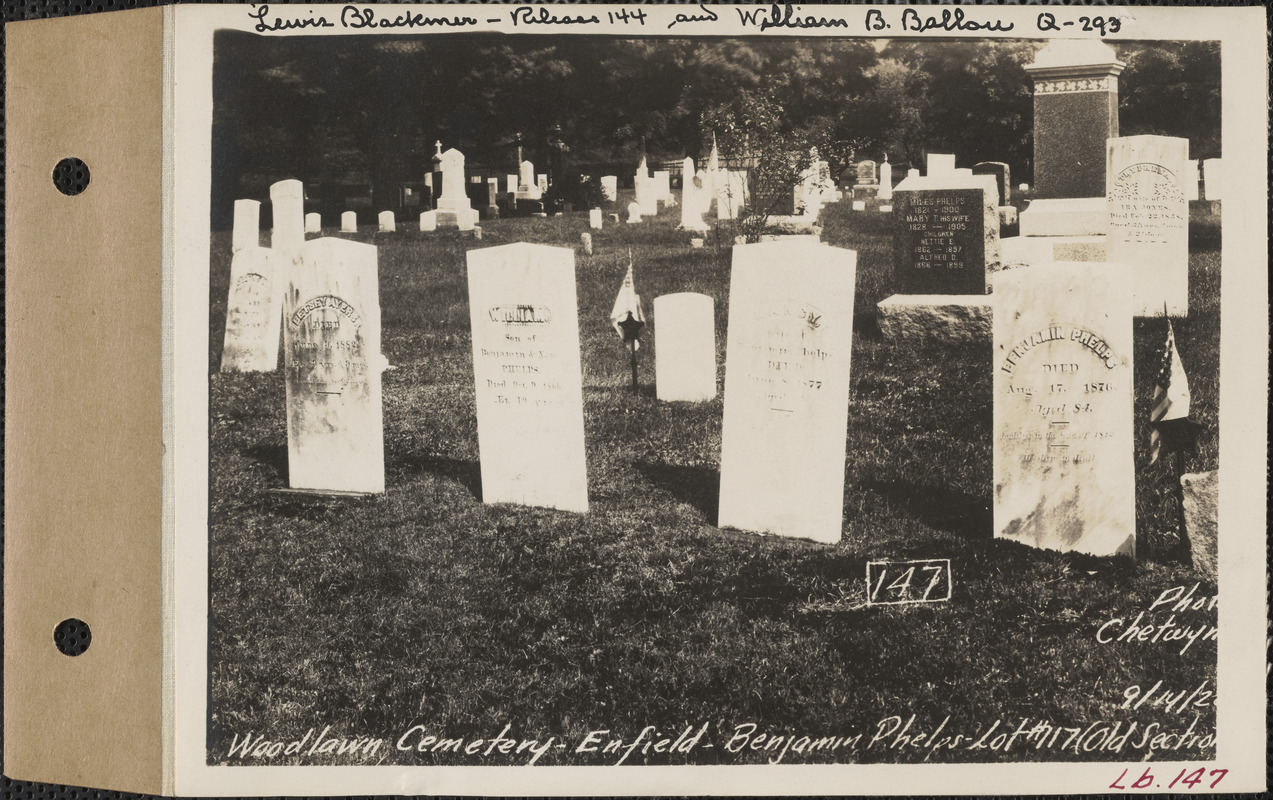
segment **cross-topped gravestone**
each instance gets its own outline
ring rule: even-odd
[[[1132,293],[1130,269],[1119,264],[1059,262],[1001,272],[995,279],[993,411],[994,427],[994,535],[1042,548],[1104,555],[1135,555],[1135,528],[1132,405]]]
[[[722,441],[719,525],[833,543],[839,541],[842,528],[849,380],[856,253],[801,239],[734,246],[731,278]]]
[[[294,270],[283,300],[289,487],[323,493],[375,493],[384,491],[384,469],[381,374],[386,364],[380,350],[380,319],[376,247],[327,236],[303,244],[303,270]]]
[[[584,446],[581,368],[573,250],[523,243],[468,251],[468,280],[483,503],[505,502],[583,512],[588,509]]]

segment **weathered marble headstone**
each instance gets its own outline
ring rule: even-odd
[[[1185,531],[1190,547],[1191,559],[1194,569],[1205,579],[1215,582],[1218,577],[1218,469],[1203,473],[1189,473],[1181,476],[1182,500],[1184,515]]]
[[[731,278],[722,442],[719,525],[833,543],[841,538],[856,253],[801,239],[734,246]]]
[[[1108,143],[1107,192],[1108,227],[1106,250],[1108,260],[1129,265],[1132,271],[1135,314],[1145,316],[1160,316],[1165,312],[1173,316],[1188,315],[1188,203],[1185,190],[1188,156],[1188,139],[1146,135],[1111,139]]]
[[[293,179],[276,182],[270,188],[271,206],[272,213],[271,248],[283,255],[290,264],[299,261],[302,246],[305,242],[304,233],[304,191],[302,181]]]
[[[713,399],[716,395],[716,358],[713,298],[697,293],[676,293],[656,297],[653,304],[655,343],[656,392],[658,400],[697,402]]]
[[[396,229],[396,220],[393,211],[387,210],[379,213],[378,218],[379,228],[380,232],[394,232]]]
[[[437,230],[437,211],[427,211],[420,214],[419,223],[419,229],[423,232],[432,232]]]
[[[995,179],[998,192],[997,206],[1006,206],[1010,198],[1010,166],[1004,162],[980,162],[972,167],[972,175],[992,175]]]
[[[305,233],[320,233],[322,227],[320,214],[314,212],[305,214],[304,219]]]
[[[617,184],[617,176],[611,175],[601,177],[600,182],[604,199],[610,202],[614,202],[617,198],[618,187]]]
[[[593,255],[593,241],[591,233],[587,232],[582,232],[580,236],[582,248],[587,255]]]
[[[684,160],[683,173],[680,228],[689,231],[703,231],[709,229],[703,218],[704,205],[702,197],[705,193],[702,183],[702,178],[695,174],[694,161],[688,157]]]
[[[1221,158],[1204,159],[1202,163],[1203,171],[1203,198],[1209,201],[1222,200],[1223,190],[1223,167]]]
[[[631,202],[628,207],[628,216],[627,223],[636,223],[642,221],[642,210],[638,202]]]
[[[581,368],[573,250],[520,243],[468,251],[467,262],[483,502],[505,502],[586,512],[588,507],[584,443]]]
[[[282,281],[286,279],[282,257],[271,249],[256,246],[240,249],[232,258],[221,366],[221,372],[273,371],[278,366],[282,291]]]
[[[355,211],[344,211],[341,216],[341,232],[357,232],[358,228],[357,221],[357,215]]]
[[[471,202],[467,195],[465,176],[465,156],[459,151],[451,147],[440,155],[440,164],[442,175],[442,191],[436,206],[438,225],[458,224],[461,215],[473,211]]]
[[[537,183],[537,187],[541,195],[548,190],[548,174],[540,174],[536,176]]]
[[[936,177],[908,178],[895,188],[893,197],[894,231],[893,247],[895,286],[900,293],[921,295],[938,294],[969,295],[985,294],[989,288],[988,275],[1000,268],[999,222],[993,177],[941,175]]]
[[[932,177],[953,174],[955,169],[955,154],[935,154],[927,154],[925,177]]]
[[[890,201],[893,194],[892,166],[886,159],[880,164],[879,173],[879,187],[878,198],[882,201]]]
[[[1132,285],[1130,268],[1112,263],[1060,262],[1002,272],[995,279],[993,411],[994,427],[994,535],[1038,547],[1098,555],[1135,554],[1135,498],[1133,452]]]
[[[243,249],[260,245],[259,233],[260,229],[260,201],[248,199],[239,199],[234,201],[233,214],[232,245],[232,253],[236,253]]]
[[[384,469],[381,374],[386,364],[379,348],[381,339],[376,247],[327,236],[304,243],[303,270],[294,271],[283,301],[288,441],[289,486],[294,489],[328,492],[384,492]]]
[[[598,230],[603,229],[603,222],[602,209],[598,208],[594,208],[589,210],[589,224],[591,229]]]
[[[656,200],[665,201],[672,199],[671,183],[669,170],[654,170],[652,177],[654,183]]]
[[[478,211],[472,208],[457,210],[455,218],[457,227],[459,231],[474,231],[478,218]]]
[[[507,174],[506,178],[507,194],[515,194],[519,185],[519,175],[515,174]]]

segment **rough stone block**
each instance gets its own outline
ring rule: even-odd
[[[993,315],[993,295],[893,295],[877,303],[877,322],[886,340],[892,342],[935,342],[961,343],[990,341]]]

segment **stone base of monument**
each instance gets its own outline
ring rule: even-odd
[[[954,343],[989,342],[991,337],[993,314],[993,295],[901,295],[889,296],[877,304],[877,322],[886,341],[915,343],[934,342]]]
[[[878,195],[879,189],[879,185],[854,185],[852,188],[852,199],[861,201],[872,200]]]
[[[1092,198],[1034,199],[1027,208],[1019,214],[1021,236],[1081,236],[1104,235],[1107,227],[1107,211],[1105,197]]]
[[[267,494],[294,497],[303,497],[321,500],[328,499],[361,498],[373,496],[377,493],[340,490],[301,489],[282,487],[278,487],[267,490]]]
[[[1053,260],[1058,261],[1085,262],[1102,262],[1106,260],[1106,236],[1083,236],[1047,237],[1052,240]]]

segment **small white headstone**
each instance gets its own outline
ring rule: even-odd
[[[473,225],[472,228],[473,236],[475,240],[481,240],[483,231],[481,225]]]
[[[1133,460],[1132,282],[1130,269],[1122,265],[1086,262],[1058,262],[1004,271],[995,276],[993,328],[994,535],[1042,548],[1106,555],[1135,553],[1135,471]]]
[[[949,175],[955,173],[955,155],[951,154],[928,154],[926,165],[926,176],[931,177],[941,175]]]
[[[852,211],[865,211],[866,206],[864,201],[852,201]]]
[[[580,236],[581,240],[581,245],[586,255],[593,255],[593,242],[592,235],[588,232],[582,232]]]
[[[391,210],[381,211],[378,217],[379,227],[380,232],[394,232],[396,229],[396,222],[394,214]]]
[[[377,248],[333,236],[306,241],[303,248],[304,270],[295,271],[284,296],[283,309],[289,462],[289,486],[295,489],[373,493],[384,491],[384,471],[381,374],[385,364],[380,348],[380,310],[378,297]]]
[[[432,232],[437,230],[437,215],[436,211],[427,211],[421,213],[419,221],[419,229],[423,232]]]
[[[719,525],[833,543],[841,540],[856,253],[804,239],[734,246],[731,278],[722,441]]]
[[[570,249],[520,243],[468,251],[467,257],[482,495],[484,503],[513,503],[586,512],[588,507],[585,459],[581,370],[574,258]]]
[[[456,222],[459,231],[470,231],[474,230],[479,216],[477,210],[472,208],[460,209],[456,212]]]
[[[306,214],[304,218],[305,233],[317,233],[321,232],[321,215],[315,212],[311,212]]]
[[[606,176],[602,176],[600,180],[604,198],[608,201],[613,202],[617,199],[617,194],[618,190],[617,183],[617,176],[611,175]]]
[[[355,211],[344,211],[341,216],[341,232],[357,232],[358,228],[357,223],[357,215]]]
[[[653,172],[653,178],[655,189],[655,199],[664,201],[673,199],[670,178],[670,171],[666,170],[657,170]]]
[[[234,203],[232,239],[232,254],[246,248],[259,246],[260,202],[252,199],[238,199]]]
[[[591,229],[600,230],[603,226],[602,210],[599,208],[594,208],[589,210],[589,224]]]
[[[628,207],[628,223],[634,223],[641,222],[642,218],[642,213],[640,205],[636,202],[631,202]]]
[[[281,268],[282,257],[271,249],[256,246],[240,249],[232,258],[221,367],[222,372],[270,371],[277,368],[282,294],[281,282],[287,277]]]
[[[659,400],[697,402],[713,399],[717,395],[714,317],[714,301],[710,296],[696,293],[677,293],[656,297],[653,304],[655,344],[656,392]]]
[[[276,182],[270,188],[273,221],[272,226],[270,247],[284,256],[290,264],[299,262],[301,249],[305,242],[304,235],[304,193],[302,181],[293,179]]]
[[[1107,145],[1107,213],[1106,260],[1131,266],[1135,314],[1145,316],[1161,316],[1165,312],[1173,316],[1188,315],[1188,205],[1185,188],[1188,157],[1188,140],[1183,138],[1145,135],[1109,139]]]

